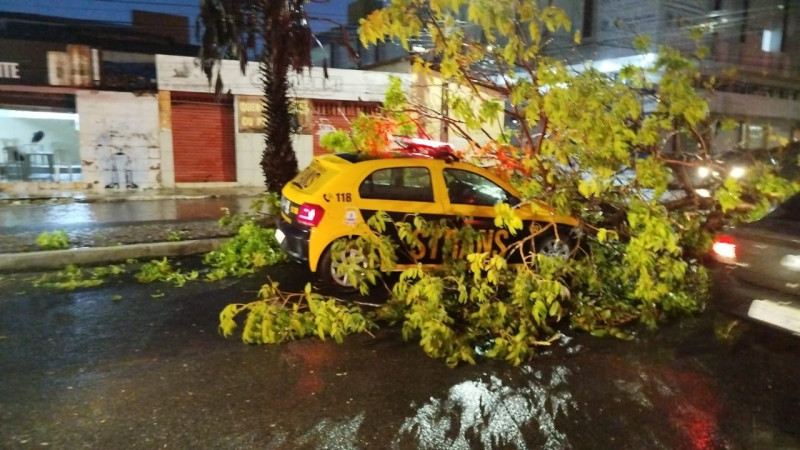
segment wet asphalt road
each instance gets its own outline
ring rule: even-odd
[[[289,289],[300,289],[307,275],[295,265],[273,268],[250,278],[213,284],[194,283],[178,289],[162,284],[143,285],[124,277],[100,287],[66,292],[33,288],[18,274],[0,280],[0,448],[166,448],[271,449],[314,448],[339,449],[382,448],[465,449],[469,448],[592,449],[733,449],[800,448],[800,340],[750,327],[734,346],[713,340],[710,314],[684,320],[652,333],[644,331],[631,343],[576,334],[519,369],[492,361],[451,369],[425,356],[415,344],[403,342],[397,329],[384,329],[375,336],[350,336],[343,345],[311,339],[278,346],[246,346],[237,339],[222,339],[216,332],[218,312],[229,302],[250,301],[268,274]]]
[[[81,203],[73,202],[57,204],[43,204],[35,202],[11,205],[0,205],[0,232],[12,232],[16,230],[57,230],[88,226],[99,227],[123,223],[128,224],[138,223],[183,221],[208,219],[215,220],[222,216],[221,208],[228,208],[233,213],[246,212],[254,199],[253,197],[222,197],[218,198],[183,199],[167,199],[132,201]]]

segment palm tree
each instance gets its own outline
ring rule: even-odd
[[[220,78],[219,65],[222,59],[238,59],[243,74],[249,60],[257,58],[260,62],[260,77],[264,88],[263,113],[265,125],[265,146],[261,162],[267,188],[270,192],[280,192],[281,188],[294,177],[297,171],[297,161],[291,140],[292,121],[290,116],[288,91],[289,87],[288,74],[290,67],[298,72],[311,65],[311,50],[313,38],[303,7],[306,0],[201,0],[198,31],[202,27],[202,40],[201,53],[202,67],[210,82],[214,80],[217,95],[222,91],[223,82]]]

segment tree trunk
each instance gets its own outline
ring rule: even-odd
[[[290,59],[287,49],[290,44],[283,42],[289,22],[288,15],[284,7],[274,7],[266,13],[271,15],[265,23],[264,38],[269,44],[263,54],[264,56],[260,66],[261,76],[264,87],[263,113],[265,125],[265,148],[262,156],[261,165],[268,191],[278,193],[296,175],[298,163],[291,141],[291,119],[289,111],[288,84],[288,74]],[[286,2],[278,2],[284,6]]]

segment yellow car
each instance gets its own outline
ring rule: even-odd
[[[282,248],[293,259],[307,264],[310,270],[320,275],[324,283],[334,287],[351,287],[345,275],[337,274],[337,259],[331,256],[331,243],[340,238],[351,238],[368,232],[367,220],[379,211],[385,211],[395,221],[406,220],[415,213],[428,220],[452,219],[454,223],[468,223],[480,233],[476,251],[506,255],[514,243],[550,225],[558,226],[558,231],[554,233],[553,226],[535,238],[535,247],[540,253],[567,258],[572,250],[572,237],[578,223],[573,217],[557,215],[546,204],[519,205],[520,194],[509,184],[485,169],[447,157],[411,152],[398,157],[369,157],[353,154],[330,154],[317,157],[282,190],[280,219],[276,237]],[[438,264],[442,262],[442,244],[421,238],[423,246],[398,255],[398,271],[416,263]],[[500,202],[518,206],[516,213],[523,221],[523,231],[512,235],[507,229],[494,227],[495,205]]]

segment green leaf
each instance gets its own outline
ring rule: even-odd
[[[635,49],[641,52],[646,52],[650,51],[651,45],[651,39],[649,35],[638,35],[634,38],[633,45]]]

